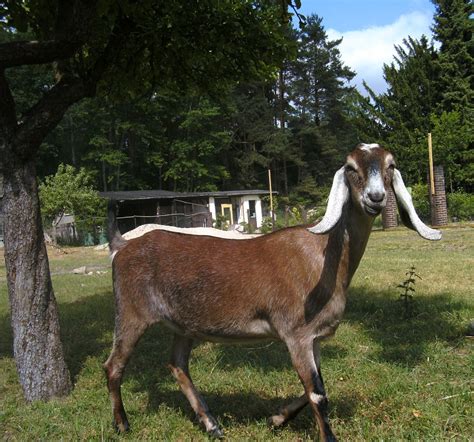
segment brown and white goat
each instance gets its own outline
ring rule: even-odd
[[[328,421],[327,400],[320,369],[319,342],[334,333],[342,317],[346,302],[346,291],[363,255],[375,217],[386,205],[387,188],[393,187],[403,222],[426,239],[435,240],[442,238],[440,232],[429,228],[420,221],[391,154],[375,144],[361,144],[348,155],[346,164],[336,172],[329,198],[326,215],[320,223],[310,228],[298,226],[244,241],[189,235],[156,230],[136,239],[125,241],[117,230],[114,202],[109,207],[109,231],[110,249],[113,259],[113,281],[116,311],[114,344],[112,352],[105,365],[115,424],[120,431],[128,430],[129,426],[121,397],[120,387],[124,369],[135,345],[146,329],[154,323],[163,322],[174,332],[174,343],[169,368],[208,433],[219,438],[222,433],[203,399],[192,384],[188,368],[188,361],[194,342],[200,340],[234,343],[266,339],[283,341],[287,347],[306,393],[268,419],[273,426],[284,425],[309,402],[319,427],[321,440],[335,440]]]

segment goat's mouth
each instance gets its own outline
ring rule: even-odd
[[[379,204],[369,203],[368,203],[364,201],[363,206],[365,212],[370,216],[374,217],[380,214],[384,208],[385,206],[385,201]]]

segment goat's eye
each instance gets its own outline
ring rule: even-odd
[[[356,169],[352,166],[351,165],[347,165],[345,166],[346,172],[350,173],[354,173],[358,174],[357,173]]]
[[[346,168],[346,173],[349,180],[353,183],[357,185],[361,185],[362,181],[361,177],[360,177],[358,172],[354,167],[350,165],[346,165],[345,170]]]

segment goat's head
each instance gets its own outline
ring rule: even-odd
[[[441,238],[441,232],[428,227],[419,219],[414,208],[411,197],[404,184],[400,173],[395,166],[395,161],[391,153],[383,149],[377,144],[359,144],[348,156],[345,165],[336,172],[328,201],[326,213],[322,221],[314,227],[308,229],[314,233],[325,233],[331,230],[338,222],[342,214],[344,205],[350,200],[355,210],[359,211],[364,217],[373,218],[379,214],[385,206],[387,201],[387,191],[391,186],[394,190],[401,218],[406,226],[417,231],[423,238],[431,240],[437,240]]]

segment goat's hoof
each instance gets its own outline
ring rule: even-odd
[[[280,427],[286,424],[287,420],[286,421],[285,417],[280,414],[279,414],[271,416],[267,420],[267,424],[269,427],[276,428]]]
[[[216,426],[207,432],[209,436],[215,439],[223,439],[224,437],[224,435],[221,429],[217,426]]]
[[[128,421],[126,421],[120,424],[117,424],[114,420],[112,423],[114,429],[117,434],[122,434],[130,431],[130,427]]]
[[[326,431],[322,434],[321,435],[322,440],[323,440],[326,442],[338,442],[338,439],[330,429],[326,429]]]

